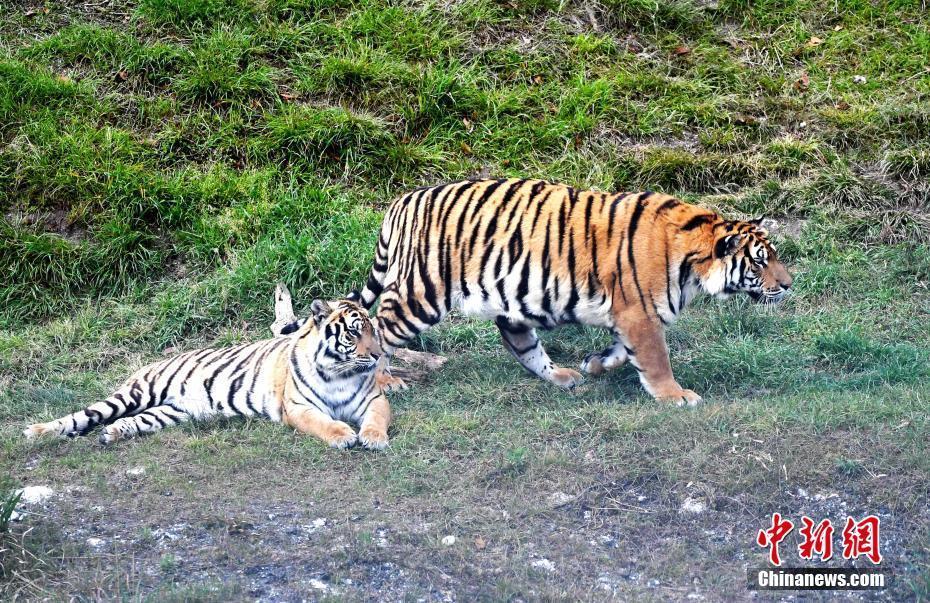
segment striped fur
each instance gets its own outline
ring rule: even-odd
[[[52,422],[33,424],[23,432],[29,438],[49,433],[61,436],[84,435],[99,426],[106,426],[98,439],[105,444],[136,435],[150,433],[178,423],[215,417],[260,417],[287,424],[300,432],[312,434],[341,449],[359,441],[367,448],[382,449],[388,444],[387,429],[391,418],[389,405],[375,379],[375,370],[382,350],[367,311],[354,302],[344,301],[329,304],[315,300],[311,306],[313,314],[291,335],[228,348],[212,348],[190,351],[141,368],[107,399]],[[358,435],[346,422],[360,425]]]
[[[593,375],[630,360],[646,389],[656,397],[694,405],[700,396],[679,386],[672,376],[663,328],[673,321],[699,291],[722,296],[742,290],[763,301],[780,301],[791,284],[791,277],[779,262],[766,234],[756,223],[723,220],[717,213],[653,192],[615,194],[580,190],[539,180],[498,179],[465,181],[417,189],[397,199],[388,209],[381,228],[371,274],[359,298],[370,309],[378,298],[377,323],[387,360],[395,349],[441,320],[453,308],[497,322],[506,348],[532,373],[569,389],[581,381],[579,372],[552,364],[534,330],[569,323],[580,323],[612,329],[615,342],[605,350],[589,355],[580,368]],[[386,362],[378,378],[386,388],[400,385],[388,374]]]

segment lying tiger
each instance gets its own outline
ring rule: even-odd
[[[582,381],[579,372],[553,364],[534,331],[566,323],[579,323],[611,329],[614,340],[611,346],[587,356],[580,368],[593,376],[630,360],[646,390],[656,398],[692,405],[702,400],[694,391],[682,388],[673,377],[664,335],[665,326],[673,322],[698,292],[721,296],[744,291],[761,302],[779,302],[793,282],[759,222],[725,220],[713,212],[655,192],[615,194],[581,190],[540,180],[502,179],[465,181],[416,189],[393,202],[384,217],[369,278],[359,298],[369,310],[380,296],[376,325],[382,335],[385,363],[378,375],[384,388],[404,385],[386,369],[393,351],[438,322],[454,307],[466,314],[495,320],[505,346],[529,372],[568,389]]]
[[[62,436],[85,435],[99,425],[106,425],[98,438],[103,445],[183,422],[221,416],[263,417],[286,424],[300,432],[316,436],[335,448],[346,448],[358,442],[368,449],[384,449],[387,445],[391,410],[374,377],[382,350],[367,311],[352,301],[327,302],[313,301],[310,315],[297,330],[283,335],[281,327],[294,322],[289,293],[280,285],[276,293],[276,320],[271,329],[278,337],[254,343],[225,348],[211,348],[187,352],[141,368],[106,400],[52,422],[32,424],[23,434],[30,439],[46,433]],[[359,424],[357,434],[347,422]]]

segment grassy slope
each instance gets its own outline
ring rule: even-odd
[[[309,576],[359,596],[368,584],[382,593],[522,597],[744,595],[744,567],[763,563],[753,535],[772,511],[844,520],[846,514],[882,513],[889,561],[900,571],[890,597],[928,597],[928,326],[930,267],[930,29],[919,0],[849,1],[841,13],[826,0],[679,2],[605,0],[591,10],[572,2],[467,0],[436,5],[321,0],[142,0],[122,9],[62,1],[30,14],[14,2],[0,25],[0,449],[7,482],[84,487],[62,498],[25,543],[47,560],[0,577],[0,593],[95,592],[211,597],[314,593]],[[490,324],[451,321],[423,337],[420,347],[449,355],[441,380],[392,397],[398,416],[389,453],[335,453],[264,423],[193,426],[101,451],[89,439],[26,446],[18,437],[21,425],[94,401],[136,366],[166,350],[265,337],[273,282],[284,279],[299,301],[346,292],[364,280],[382,207],[406,187],[480,174],[541,176],[586,187],[667,190],[736,216],[765,213],[785,224],[779,246],[797,275],[795,297],[774,312],[736,301],[697,304],[669,334],[678,381],[702,393],[709,404],[693,412],[662,408],[646,398],[626,369],[568,395],[533,380],[505,355]],[[547,336],[553,356],[572,364],[605,341],[601,333],[568,329]],[[309,540],[288,540],[289,526],[326,516],[329,527]],[[677,513],[685,497],[704,501],[711,510],[695,518]],[[82,538],[100,533],[107,550],[88,550]],[[144,478],[125,478],[129,465],[148,467]],[[559,491],[575,497],[559,507],[548,498]],[[530,563],[542,556],[555,563],[552,573]],[[454,548],[438,544],[446,533],[460,536]],[[205,579],[217,584],[215,592],[190,586]],[[185,533],[179,542],[162,537],[171,528]],[[93,508],[120,506],[117,518]]]

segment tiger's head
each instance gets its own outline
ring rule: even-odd
[[[777,303],[785,298],[793,282],[792,276],[778,259],[775,248],[769,240],[767,231],[761,226],[762,219],[748,221],[728,221],[714,225],[713,264],[702,284],[706,292],[723,297],[744,291],[754,300],[761,303]]]
[[[315,363],[318,369],[342,377],[348,377],[373,370],[383,353],[377,332],[366,310],[359,304],[346,300],[331,302],[316,300],[311,303],[311,315],[309,320],[318,335],[316,342],[316,347],[313,351]]]

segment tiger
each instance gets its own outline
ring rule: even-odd
[[[725,220],[715,212],[657,192],[599,192],[536,179],[471,179],[418,188],[396,199],[388,206],[377,240],[374,260],[365,288],[348,296],[370,310],[377,299],[376,326],[381,335],[384,354],[377,376],[385,390],[407,386],[390,372],[389,361],[395,350],[440,321],[452,310],[495,321],[506,348],[528,372],[569,390],[584,380],[580,372],[554,364],[541,344],[536,329],[550,329],[566,323],[578,323],[611,330],[612,342],[606,349],[588,354],[579,368],[592,377],[629,362],[638,373],[641,384],[655,399],[691,406],[703,401],[698,394],[679,385],[672,373],[664,332],[699,292],[723,298],[742,291],[758,302],[779,303],[792,286],[792,277],[780,260],[760,221]]]
[[[98,441],[105,445],[191,420],[201,420],[217,417],[260,417],[283,423],[303,434],[311,434],[335,448],[347,448],[359,443],[367,449],[382,450],[389,444],[388,431],[391,420],[391,408],[374,375],[383,350],[367,310],[353,301],[312,301],[310,317],[300,321],[300,328],[282,334],[283,327],[293,323],[289,294],[280,285],[276,294],[276,322],[272,324],[273,338],[232,347],[199,349],[176,355],[138,370],[105,400],[54,421],[32,424],[22,432],[29,440],[44,434],[67,436],[85,435],[98,426],[104,425]],[[291,314],[288,321],[281,321],[284,311]],[[359,424],[358,434],[348,423]]]

